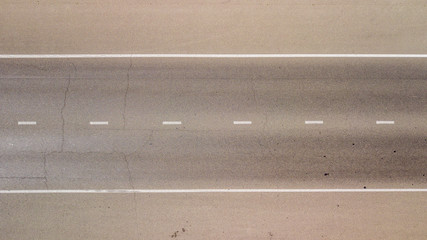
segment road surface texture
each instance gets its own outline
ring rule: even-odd
[[[427,58],[108,58],[58,59],[0,59],[0,239],[343,239],[425,239],[427,235],[427,192],[368,192],[374,189],[427,189]],[[423,54],[427,53],[427,5],[422,1],[336,1],[240,2],[228,1],[188,2],[162,1],[114,3],[77,1],[1,1],[0,6],[0,54],[169,53],[388,53]],[[156,190],[197,189],[355,189],[362,192],[319,192],[127,193],[53,193],[48,190],[100,190],[104,189]],[[23,190],[18,193],[9,193],[5,190]]]
[[[203,1],[191,0],[180,1],[176,0],[123,0],[119,1],[105,0],[43,0],[31,1],[1,0],[0,6],[0,48],[3,54],[46,53],[228,53],[416,53],[427,53],[427,18],[426,14],[427,6],[425,0],[358,0],[291,0],[283,1],[275,0],[259,1],[207,0]]]
[[[243,189],[390,188],[427,188],[427,182],[427,123],[427,62],[423,59],[269,59],[100,59],[46,60],[2,60],[1,97],[1,189],[215,189],[220,188]],[[425,233],[427,193],[241,193],[173,194],[1,194],[1,230],[5,239],[54,238],[59,234],[71,239],[88,238],[162,239],[176,236],[188,238],[295,238],[330,239],[339,238],[368,239],[372,237],[398,239],[403,237],[424,238]],[[182,125],[164,125],[162,121],[180,121]],[[18,121],[34,121],[37,125],[18,125]],[[376,121],[394,121],[394,124],[377,125]],[[234,125],[238,121],[251,121],[251,125]],[[108,125],[90,125],[95,121],[108,122]],[[324,124],[305,124],[314,120]]]

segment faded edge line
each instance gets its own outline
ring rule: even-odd
[[[427,189],[419,188],[409,188],[387,189],[381,188],[383,189],[83,189],[61,190],[0,190],[0,194],[54,194],[77,193],[120,193],[124,194],[129,193],[148,193],[146,194],[155,193],[358,193],[381,192],[427,192]]]
[[[427,54],[0,54],[0,59],[23,59],[27,58],[32,59],[46,59],[51,58],[55,59],[64,58],[427,58]]]

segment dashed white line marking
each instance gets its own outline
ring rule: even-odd
[[[18,121],[18,125],[35,125],[38,123],[35,121]]]
[[[50,58],[120,58],[427,58],[427,54],[0,54],[0,59],[4,59],[43,58],[43,59]]]
[[[162,124],[165,125],[180,125],[183,123],[180,121],[163,121]]]
[[[386,192],[427,192],[427,189],[421,188],[416,189],[414,188],[383,189],[385,188],[381,189],[93,189],[47,190],[0,190],[0,194],[54,194],[61,193],[65,194],[67,193],[71,194],[80,193],[128,193],[189,193],[353,193]]]
[[[316,121],[305,121],[305,124],[323,124],[323,121],[319,120],[314,120]]]
[[[238,125],[251,125],[252,123],[252,121],[233,121],[233,124]]]
[[[376,124],[393,124],[396,122],[392,121],[376,121]]]
[[[90,125],[108,125],[109,122],[107,121],[92,121],[91,120]]]

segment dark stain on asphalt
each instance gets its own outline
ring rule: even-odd
[[[176,231],[169,237],[173,238],[177,238],[178,236],[179,231]],[[182,233],[185,233],[187,231],[185,230],[187,229],[183,228],[181,229]],[[187,222],[188,224],[188,221]]]
[[[171,236],[171,238],[176,238],[178,235],[179,231],[175,231]]]
[[[330,174],[328,173],[324,173],[324,176],[328,176]]]

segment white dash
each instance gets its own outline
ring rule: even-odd
[[[248,125],[252,124],[252,121],[233,121],[233,124],[238,125]]]
[[[376,121],[376,124],[394,124],[394,121]]]
[[[90,125],[108,125],[108,121],[92,121],[91,120]]]
[[[183,123],[180,121],[163,121],[162,124],[165,125],[180,125]]]
[[[18,125],[35,125],[38,123],[35,121],[18,121]]]
[[[305,121],[305,124],[323,124],[323,121],[319,120],[315,120],[317,121]]]

